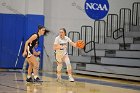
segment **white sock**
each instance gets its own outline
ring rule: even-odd
[[[27,78],[30,78],[32,76],[28,75],[27,74]]]
[[[70,74],[67,76],[72,77],[72,75]]]
[[[34,78],[35,79],[39,76],[35,75]]]

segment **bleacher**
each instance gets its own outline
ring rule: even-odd
[[[125,8],[121,8],[119,12],[119,14],[108,14],[108,15],[106,20],[102,20],[94,21],[94,22],[93,26],[87,26],[85,25],[81,26],[81,32],[79,31],[70,31],[68,35],[73,41],[77,41],[77,40],[81,39],[85,41],[86,45],[84,49],[76,49],[70,46],[69,45],[68,50],[73,68],[73,72],[76,73],[91,75],[98,76],[109,77],[114,78],[118,78],[132,80],[136,80],[140,81],[140,2],[134,2],[132,6],[132,9]]]

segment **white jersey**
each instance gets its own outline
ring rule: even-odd
[[[67,45],[68,41],[69,43],[72,42],[70,38],[66,36],[62,39],[62,38],[59,37],[61,36],[57,36],[55,39],[55,40],[54,44]],[[68,49],[64,49],[66,53],[67,50]]]
[[[59,37],[61,36],[57,36],[55,39],[55,40],[54,44],[67,45],[68,41],[69,43],[72,42],[70,38],[66,36],[62,39],[62,38]]]

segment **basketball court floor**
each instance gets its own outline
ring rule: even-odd
[[[76,82],[69,82],[67,79],[67,75],[63,74],[63,79],[61,82],[57,82],[55,73],[41,72],[40,71],[40,76],[43,82],[41,83],[43,84],[26,84],[26,74],[20,71],[0,71],[0,93],[140,93],[140,82],[129,81],[125,80],[111,79],[101,77],[97,77],[81,75],[74,75],[75,81]]]

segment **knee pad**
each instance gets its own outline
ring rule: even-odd
[[[67,70],[71,70],[71,65],[70,60],[66,60],[68,61],[65,61],[67,68]]]

